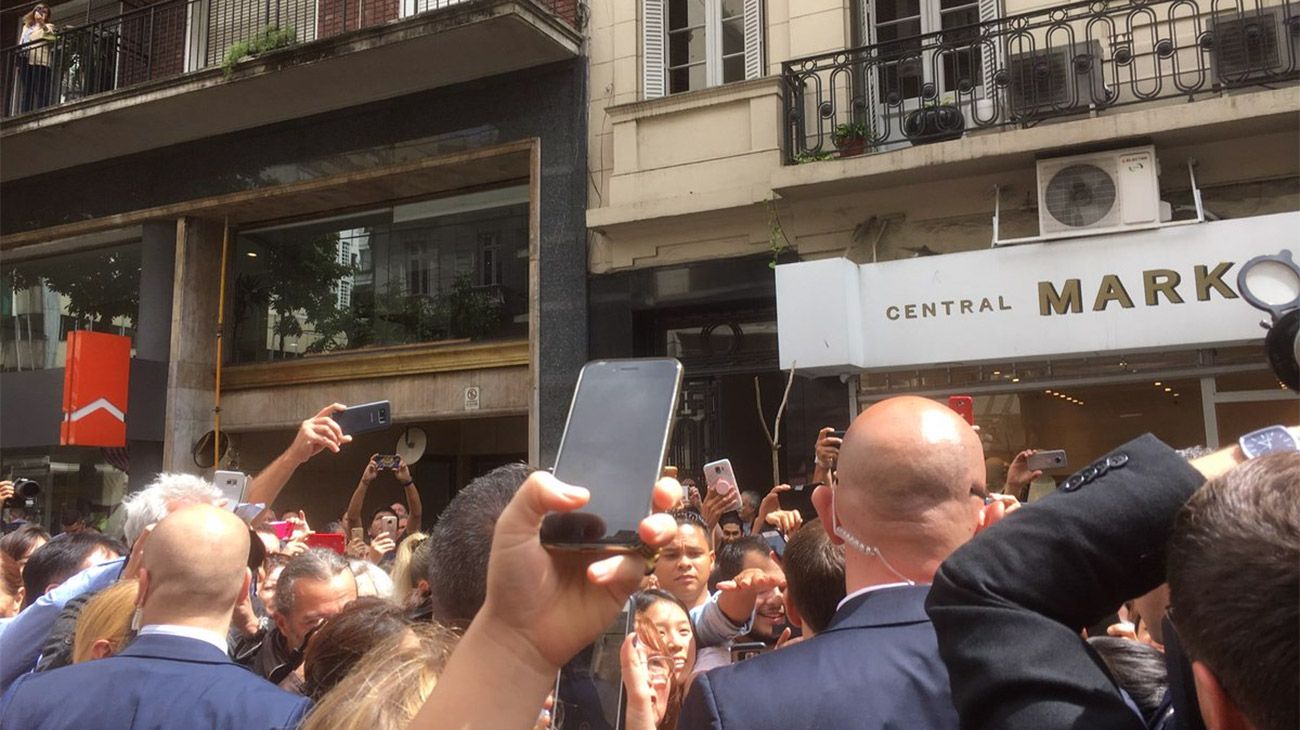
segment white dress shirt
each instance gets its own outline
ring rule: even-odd
[[[903,582],[896,582],[887,584],[871,585],[848,594],[845,598],[841,600],[837,606],[837,613],[847,603],[851,600],[859,596],[864,595],[870,592],[892,588],[909,586],[914,584]]]
[[[213,646],[225,654],[229,651],[226,636],[217,632],[201,628],[175,625],[156,624],[142,627],[137,634],[141,636],[148,635],[158,635],[177,636],[201,641]]]

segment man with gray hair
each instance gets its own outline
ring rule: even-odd
[[[68,603],[84,595],[92,595],[113,584],[122,576],[126,559],[119,558],[82,571],[41,597],[14,619],[0,638],[0,691],[4,690],[21,675],[35,668],[60,614]],[[202,478],[184,474],[163,473],[147,488],[127,497],[122,504],[126,514],[125,531],[128,544],[135,545],[148,525],[157,523],[170,512],[185,506],[197,504],[217,505],[222,498],[221,492]]]
[[[124,573],[129,560],[119,559],[82,571],[40,598],[12,621],[0,638],[0,693],[21,675],[38,667],[45,669],[60,666],[59,662],[49,663],[42,660],[42,651],[71,646],[71,633],[75,625],[75,614],[64,617],[65,607],[71,612],[79,611],[86,598],[113,584],[120,578],[135,577]],[[198,476],[175,473],[162,473],[146,488],[127,497],[122,504],[125,515],[124,530],[126,542],[133,547],[134,557],[146,529],[181,507],[196,504],[220,506],[224,496],[210,482]],[[313,417],[303,421],[289,447],[250,482],[247,499],[251,502],[271,503],[298,466],[325,449],[337,453],[341,445],[350,441],[330,416],[346,407],[336,403],[325,407]]]
[[[303,679],[301,662],[307,641],[321,623],[336,614],[357,597],[357,583],[348,561],[340,555],[328,549],[318,548],[308,550],[292,558],[284,567],[277,582],[273,601],[275,626],[241,641],[234,660],[287,690],[300,693]]]

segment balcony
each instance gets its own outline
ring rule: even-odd
[[[0,129],[5,161],[0,179],[10,180],[57,169],[523,69],[577,57],[582,51],[578,0],[165,0],[109,19],[61,31],[55,39],[0,50]]]
[[[784,161],[788,165],[867,155],[1013,129],[1022,129],[1105,115],[1136,105],[1168,106],[1283,85],[1300,78],[1300,3],[1289,0],[1271,5],[1252,1],[1170,0],[1119,2],[1102,0],[1063,5],[928,34],[788,61],[782,65]]]

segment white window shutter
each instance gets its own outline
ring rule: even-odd
[[[665,0],[642,0],[642,52],[643,74],[643,97],[647,99],[662,97],[666,91],[666,41]]]
[[[990,99],[995,98],[995,88],[993,84],[993,77],[996,72],[1005,68],[1005,34],[998,32],[999,26],[989,27],[989,43],[981,46],[982,79],[984,87],[984,97]],[[979,0],[978,6],[980,22],[987,23],[998,20],[1002,17],[1000,0]]]
[[[759,78],[766,75],[763,47],[764,34],[763,13],[763,0],[744,0],[744,21],[745,79]]]

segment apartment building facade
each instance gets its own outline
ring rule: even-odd
[[[1298,400],[1268,369],[1259,321],[1269,318],[1242,299],[1237,274],[1251,258],[1295,249],[1300,212],[1300,5],[1287,1],[1043,3],[1032,0],[640,0],[592,4],[588,211],[592,350],[598,355],[675,354],[686,363],[687,387],[673,455],[688,474],[722,456],[747,465],[741,486],[766,490],[768,446],[755,400],[769,424],[781,401],[788,371],[796,373],[782,424],[780,478],[799,481],[809,472],[817,429],[844,426],[859,409],[891,394],[972,395],[994,485],[1022,448],[1064,449],[1078,467],[1126,438],[1149,431],[1177,446],[1227,443],[1253,428],[1293,419]]]
[[[73,506],[98,514],[161,470],[199,472],[214,467],[256,472],[286,447],[298,423],[328,404],[390,400],[394,428],[360,437],[341,454],[318,457],[299,470],[282,498],[285,507],[307,506],[314,524],[338,519],[370,455],[426,444],[412,472],[430,517],[470,478],[506,461],[543,460],[556,448],[572,384],[586,351],[585,305],[583,14],[570,0],[420,0],[413,2],[170,0],[142,5],[74,2],[52,5],[56,39],[4,48],[0,247],[4,262],[0,470],[42,482],[45,513]],[[78,328],[127,335],[132,345],[126,444],[112,449],[60,444],[67,333]],[[377,483],[367,509],[401,498],[396,483]],[[8,33],[30,4],[4,9]],[[218,413],[222,438],[212,438]]]

